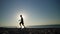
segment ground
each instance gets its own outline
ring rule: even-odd
[[[0,34],[60,34],[60,28],[22,28],[24,29],[16,28],[0,28]]]

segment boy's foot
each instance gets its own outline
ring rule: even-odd
[[[24,28],[26,28],[25,26]]]

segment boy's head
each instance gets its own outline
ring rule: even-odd
[[[22,17],[22,15],[19,16]]]

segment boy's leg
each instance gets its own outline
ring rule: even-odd
[[[24,27],[25,29],[25,26],[23,22],[22,24]]]
[[[21,23],[21,21],[19,24],[22,29]]]

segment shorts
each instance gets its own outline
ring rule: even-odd
[[[20,22],[20,24],[25,24],[22,22]]]

